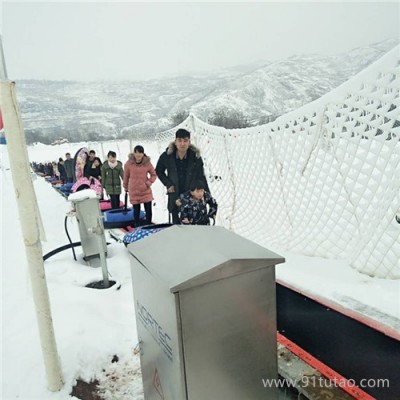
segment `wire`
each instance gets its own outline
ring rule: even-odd
[[[64,225],[65,231],[72,249],[74,260],[77,261],[77,260],[74,248],[75,246],[71,245],[73,244],[68,231],[67,226],[67,220],[68,216],[65,217]]]
[[[76,262],[75,250],[74,252],[74,247],[81,246],[81,242],[76,242],[72,243],[72,242],[68,244],[60,247],[50,252],[43,256],[43,261],[45,261],[52,256],[62,251],[72,248],[75,260]]]

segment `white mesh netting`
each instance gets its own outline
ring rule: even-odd
[[[372,276],[387,278],[400,278],[400,224],[396,222],[395,215],[400,206],[400,112],[399,89],[400,59],[398,46],[367,69],[325,96],[266,125],[238,130],[231,130],[209,125],[192,115],[180,125],[192,132],[192,140],[201,150],[212,193],[219,203],[218,223],[262,245],[294,251],[305,255],[344,259],[359,271]],[[174,139],[175,128],[157,135],[160,152],[164,150],[168,142]]]

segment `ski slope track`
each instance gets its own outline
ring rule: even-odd
[[[400,205],[400,153],[399,46],[355,77],[327,95],[266,125],[238,130],[230,130],[208,125],[192,115],[180,125],[193,132],[193,142],[201,148],[212,193],[220,205],[217,223],[284,256],[287,263],[277,266],[277,279],[286,286],[331,305],[357,313],[393,336],[400,331],[399,279],[400,275],[400,225],[394,220]],[[101,271],[86,266],[80,257],[76,263],[69,252],[60,253],[45,263],[55,331],[65,382],[62,392],[54,393],[47,391],[27,269],[6,147],[1,145],[2,233],[3,365],[3,399],[66,400],[77,377],[87,380],[99,379],[105,399],[143,399],[138,355],[135,351],[137,340],[128,253],[122,244],[114,242],[108,248],[108,268],[119,289],[100,291],[84,288],[87,283],[100,279]],[[34,184],[47,238],[43,245],[43,254],[68,243],[62,227],[70,204],[40,178],[36,178]],[[65,143],[55,146],[36,145],[28,148],[30,161],[54,160],[80,146]],[[135,142],[125,141],[83,143],[103,157],[110,150],[117,151],[118,159],[125,160]],[[175,128],[142,143],[154,163],[174,135]],[[161,223],[167,220],[165,188],[157,181],[152,189],[155,197],[154,222]],[[77,222],[71,219],[69,230],[73,241],[79,241]],[[120,361],[111,364],[114,355],[118,355]]]

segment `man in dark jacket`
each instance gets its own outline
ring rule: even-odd
[[[88,157],[87,157],[84,169],[84,176],[89,179],[90,179],[89,170],[91,167],[96,157],[96,153],[95,150],[90,150],[88,153]],[[102,163],[100,159],[100,161],[100,166]]]
[[[74,172],[75,174],[74,167],[75,169],[74,161],[71,157],[70,153],[67,153],[65,154],[66,158],[64,162],[64,166],[66,173],[67,179],[67,183],[72,183],[74,180]]]
[[[160,180],[167,189],[168,201],[168,209],[172,216],[172,221],[175,225],[180,223],[178,206],[176,202],[181,194],[188,191],[194,181],[199,180],[203,182],[206,191],[210,192],[204,172],[203,161],[200,155],[200,150],[190,143],[190,132],[184,129],[179,129],[176,133],[175,141],[171,142],[166,150],[159,158],[156,168],[156,173]]]
[[[60,180],[61,180],[63,184],[65,184],[67,180],[67,176],[66,171],[64,166],[64,162],[62,158],[60,156],[57,166],[60,176]]]

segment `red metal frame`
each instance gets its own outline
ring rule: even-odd
[[[361,389],[350,382],[344,377],[317,359],[309,353],[283,335],[278,332],[277,335],[277,341],[289,350],[298,357],[311,366],[317,370],[325,377],[332,381],[336,382],[340,382],[339,387],[353,397],[358,400],[374,400],[376,399],[365,392]]]

